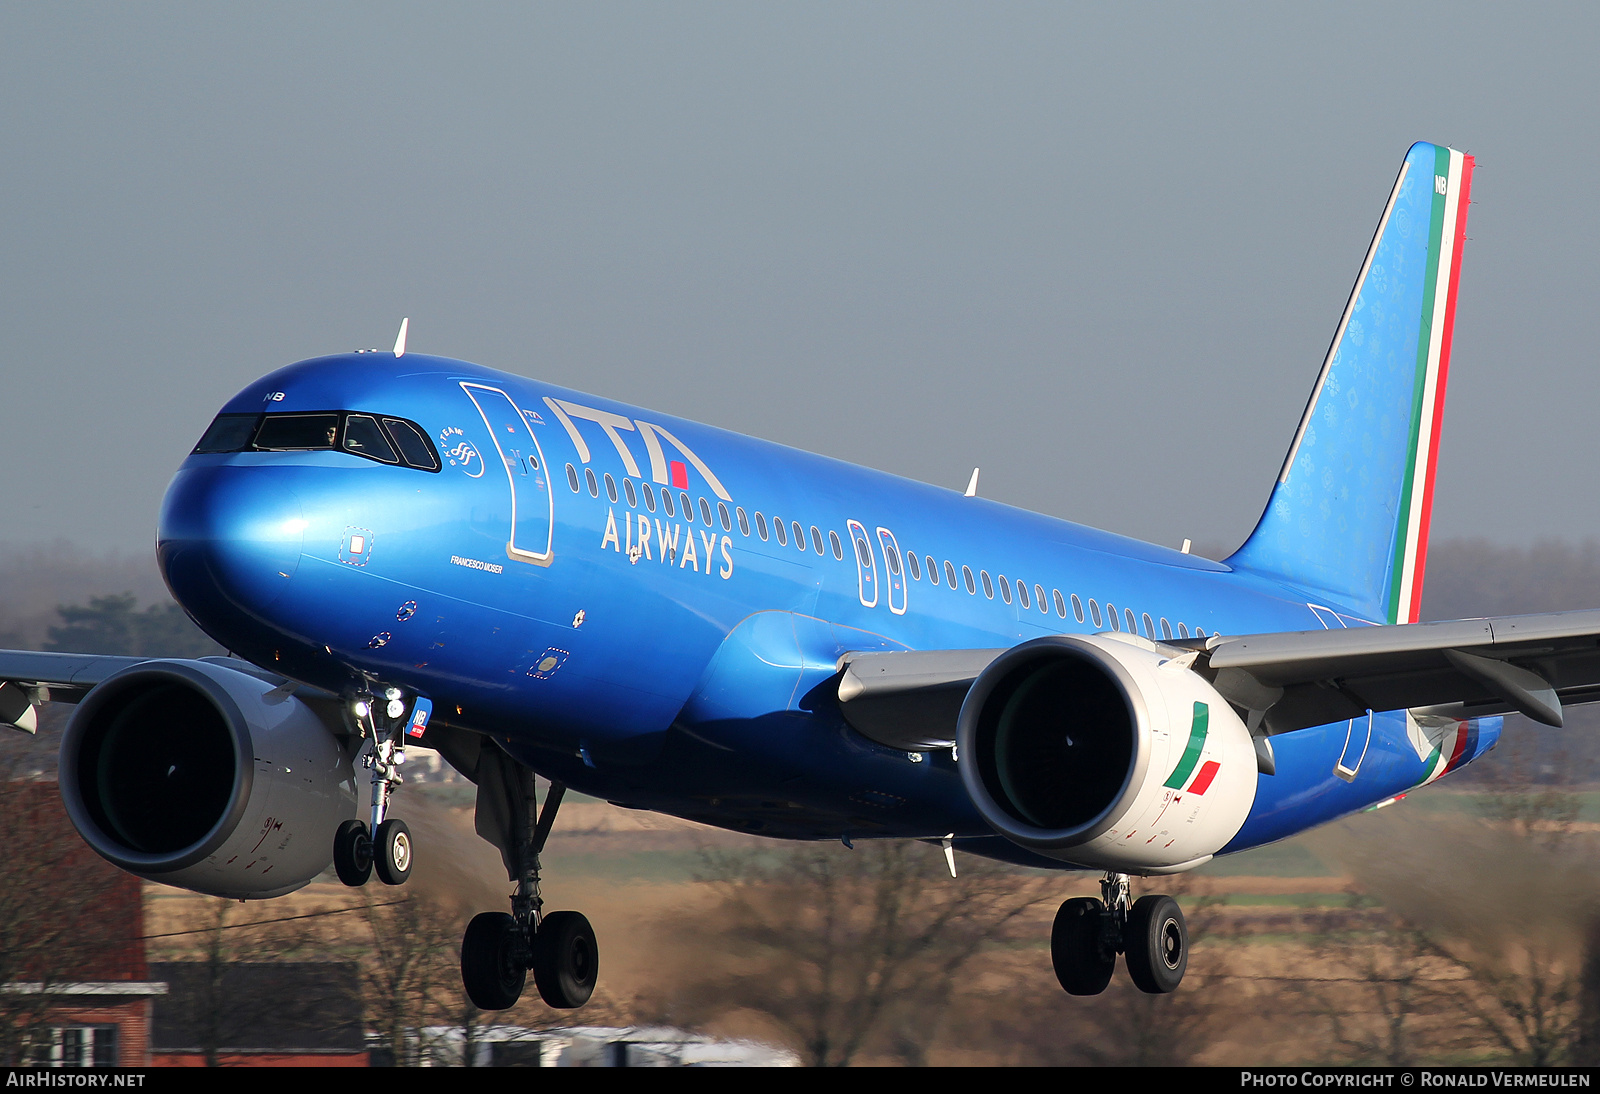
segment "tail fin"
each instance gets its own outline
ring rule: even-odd
[[[1418,618],[1425,566],[1437,452],[1454,322],[1456,294],[1474,159],[1448,148],[1418,142],[1409,150],[1262,518],[1245,544],[1228,560],[1230,564],[1304,588],[1384,622],[1413,622]]]

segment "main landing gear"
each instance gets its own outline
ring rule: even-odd
[[[1071,995],[1097,995],[1107,988],[1119,953],[1124,954],[1128,973],[1139,990],[1152,994],[1170,993],[1177,988],[1187,967],[1188,945],[1186,923],[1177,902],[1168,895],[1147,895],[1130,904],[1129,875],[1107,872],[1101,883],[1103,899],[1077,897],[1064,902],[1055,918],[1051,941],[1052,960],[1060,984]]]
[[[390,687],[381,697],[366,692],[355,697],[352,712],[363,742],[361,761],[371,774],[371,823],[354,818],[341,823],[334,838],[334,865],[339,879],[349,887],[365,886],[374,869],[384,884],[401,885],[409,878],[413,861],[413,840],[404,820],[386,817],[394,787],[403,782],[399,767],[405,761],[404,739],[406,709],[400,689]]]
[[[598,950],[594,932],[585,916],[572,910],[544,913],[540,887],[540,857],[565,792],[565,785],[552,782],[535,826],[517,845],[517,890],[511,898],[512,913],[486,912],[475,915],[464,935],[461,953],[462,978],[468,997],[480,1010],[506,1010],[518,1001],[524,989],[527,971],[532,970],[540,997],[552,1008],[569,1009],[581,1006],[590,999],[596,983]],[[526,796],[531,800],[531,777]]]

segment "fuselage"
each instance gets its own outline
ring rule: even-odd
[[[375,353],[326,357],[286,367],[249,386],[223,408],[223,415],[307,416],[339,413],[338,430],[357,430],[349,416],[416,424],[431,446],[438,470],[408,465],[397,448],[312,447],[194,453],[176,473],[161,515],[160,560],[173,594],[209,633],[239,656],[298,680],[345,693],[367,678],[428,695],[443,723],[490,734],[533,769],[600,798],[788,838],[962,836],[978,850],[1003,853],[965,795],[950,751],[909,754],[868,741],[845,725],[827,686],[846,651],[1007,647],[1040,635],[1129,629],[1152,639],[1365,625],[1341,605],[1210,560],[452,359]],[[1345,722],[1276,738],[1277,775],[1261,775],[1255,808],[1230,850],[1264,842],[1385,799],[1468,761],[1494,744],[1498,720],[1475,722],[1443,760],[1422,748],[1404,713],[1376,716],[1354,779],[1332,773],[1357,729]]]

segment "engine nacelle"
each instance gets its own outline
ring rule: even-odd
[[[1083,866],[1139,874],[1174,872],[1205,862],[1240,830],[1254,801],[1258,770],[1254,741],[1234,710],[1200,675],[1137,636],[1048,636],[1019,645],[998,657],[975,680],[961,710],[958,728],[959,765],[965,786],[986,821],[1002,836],[1041,855]]]
[[[68,814],[87,843],[108,861],[140,877],[217,896],[246,899],[279,896],[302,887],[330,864],[335,830],[341,821],[355,816],[357,799],[351,760],[325,722],[306,703],[247,673],[204,661],[158,660],[137,665],[108,677],[81,701],[64,734],[60,760],[60,787]]]

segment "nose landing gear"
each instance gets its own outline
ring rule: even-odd
[[[390,687],[382,698],[367,692],[355,697],[351,711],[363,744],[360,761],[371,773],[371,825],[356,818],[342,822],[334,838],[334,865],[339,879],[349,887],[365,886],[374,870],[386,885],[401,885],[409,878],[413,861],[413,840],[404,820],[386,817],[395,786],[404,782],[398,767],[405,762],[404,737],[406,708],[399,689]]]
[[[473,917],[462,941],[461,966],[464,987],[471,1002],[481,1010],[505,1010],[519,1000],[531,969],[539,994],[546,1004],[559,1010],[580,1007],[590,999],[598,978],[598,947],[594,932],[585,916],[573,911],[543,912],[539,859],[565,792],[565,785],[552,782],[534,829],[516,842],[517,890],[511,898],[512,913],[485,912]],[[521,778],[526,800],[532,797],[531,777]]]
[[[1051,941],[1052,961],[1060,984],[1071,995],[1098,995],[1108,986],[1118,953],[1124,954],[1128,972],[1136,987],[1149,994],[1171,993],[1179,986],[1187,967],[1188,945],[1186,924],[1178,903],[1168,895],[1148,895],[1130,904],[1129,875],[1109,871],[1101,881],[1103,899],[1077,897],[1064,902],[1055,919]]]

